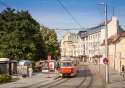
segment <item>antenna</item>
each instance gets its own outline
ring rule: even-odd
[[[114,7],[112,7],[113,11],[112,9],[113,12],[112,14],[114,17]]]

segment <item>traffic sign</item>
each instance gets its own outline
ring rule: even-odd
[[[48,58],[48,76],[45,78],[52,78],[49,76],[50,70],[50,68],[49,63],[51,59],[51,55],[48,55],[47,60]]]
[[[104,58],[103,61],[104,64],[108,64],[109,60],[106,58]]]

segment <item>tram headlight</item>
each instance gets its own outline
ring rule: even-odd
[[[71,70],[68,71],[71,72]]]
[[[62,72],[64,71],[63,69]]]

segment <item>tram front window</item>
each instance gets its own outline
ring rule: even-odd
[[[64,67],[71,67],[72,66],[71,62],[62,62],[61,66]]]

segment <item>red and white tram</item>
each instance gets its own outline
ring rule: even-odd
[[[73,58],[66,56],[68,57],[61,57],[60,62],[60,76],[63,77],[71,76],[75,76],[79,70],[79,60],[75,58]]]

